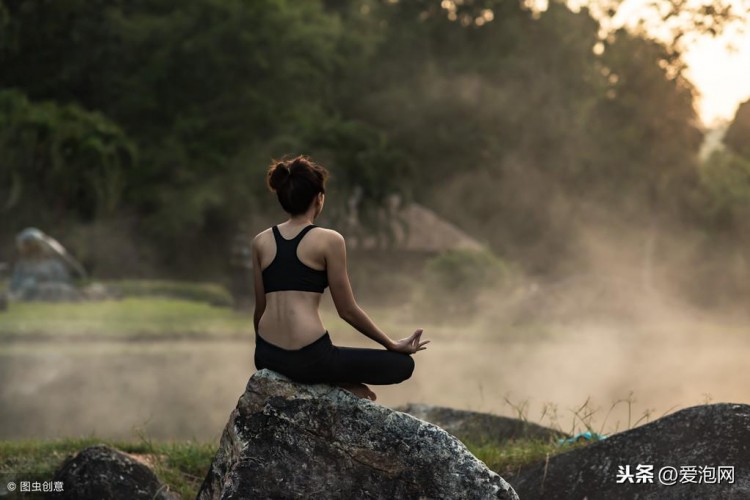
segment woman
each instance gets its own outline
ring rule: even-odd
[[[287,221],[259,233],[254,239],[252,245],[256,305],[254,319],[256,345],[254,360],[257,369],[269,368],[302,383],[329,383],[341,386],[358,396],[374,400],[377,396],[365,384],[396,384],[409,378],[415,368],[411,354],[424,349],[429,340],[421,341],[422,329],[418,329],[409,337],[396,341],[392,340],[375,325],[354,299],[347,272],[345,239],[336,231],[316,226],[313,222],[321,213],[325,199],[325,184],[328,177],[327,170],[303,155],[293,159],[276,163],[267,171],[267,183],[289,216]],[[330,287],[331,296],[339,316],[365,335],[384,346],[386,350],[334,346],[317,312],[325,287]]]

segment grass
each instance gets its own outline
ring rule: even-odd
[[[119,280],[102,283],[122,300],[71,302],[13,302],[8,305],[8,309],[0,314],[0,338],[50,338],[89,337],[93,339],[189,337],[212,336],[247,336],[252,330],[252,320],[249,315],[236,312],[231,308],[232,298],[227,289],[217,283],[187,282],[163,280]]]
[[[40,441],[41,440],[0,441],[0,475],[5,481],[16,480],[51,480],[55,472],[69,455],[74,455],[86,447],[97,444],[105,444],[124,452],[133,454],[146,455],[156,476],[173,491],[181,495],[183,499],[195,498],[217,449],[216,444],[193,442],[155,442],[141,437],[140,441],[131,441],[111,440],[88,437]]]
[[[584,446],[589,443],[582,442],[569,445],[558,445],[555,441],[534,439],[516,439],[506,441],[501,444],[480,444],[464,441],[468,449],[489,468],[504,477],[515,474],[520,467],[530,465],[546,459],[554,455],[580,447]]]
[[[203,302],[213,305],[230,307],[233,303],[233,298],[226,288],[217,283],[189,282],[166,280],[118,280],[116,281],[106,281],[102,282],[106,287],[124,297],[163,297]]]
[[[104,444],[130,454],[146,455],[156,476],[173,491],[185,499],[195,498],[218,448],[216,444],[191,441],[181,442],[156,442],[141,437],[139,441],[128,441],[101,439],[93,437],[46,440],[0,441],[0,476],[5,480],[51,480],[55,472],[66,458],[91,445]],[[561,447],[551,442],[519,439],[499,445],[464,443],[470,451],[490,468],[501,475],[579,445]]]
[[[8,310],[0,315],[0,337],[29,337],[40,336],[53,338],[75,336],[89,336],[93,338],[148,337],[180,336],[197,337],[205,335],[225,336],[246,335],[253,330],[251,317],[228,308],[214,307],[206,303],[170,298],[156,298],[152,297],[77,303],[44,303],[34,302],[10,304]]]

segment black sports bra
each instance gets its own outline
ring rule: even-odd
[[[328,285],[327,274],[326,270],[315,270],[301,262],[298,258],[296,253],[299,243],[306,233],[318,226],[311,224],[303,228],[292,240],[287,240],[282,237],[275,224],[272,228],[276,243],[276,254],[271,264],[261,271],[265,293],[288,290],[308,291],[322,293]]]

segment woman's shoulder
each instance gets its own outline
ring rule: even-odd
[[[318,229],[321,237],[325,239],[325,241],[333,243],[345,241],[343,235],[337,231],[333,229],[320,226],[316,226],[314,229]]]
[[[272,227],[270,227],[261,231],[254,236],[252,240],[252,246],[256,248],[263,244],[268,244],[263,242],[265,242],[272,238]]]
[[[253,240],[257,240],[264,237],[266,235],[270,234],[272,231],[272,227],[270,227],[268,228],[263,230],[256,234]]]

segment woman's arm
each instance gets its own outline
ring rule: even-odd
[[[391,350],[396,343],[377,327],[363,310],[359,307],[354,298],[347,271],[347,259],[345,241],[342,235],[335,231],[331,230],[332,237],[329,238],[329,242],[326,246],[325,257],[329,287],[333,301],[339,316],[356,329],[373,340]]]
[[[256,334],[258,331],[258,324],[265,310],[266,304],[265,293],[262,279],[260,259],[258,248],[258,239],[260,235],[256,235],[252,243],[252,255],[253,263],[254,285],[255,305],[254,318],[254,327]]]

